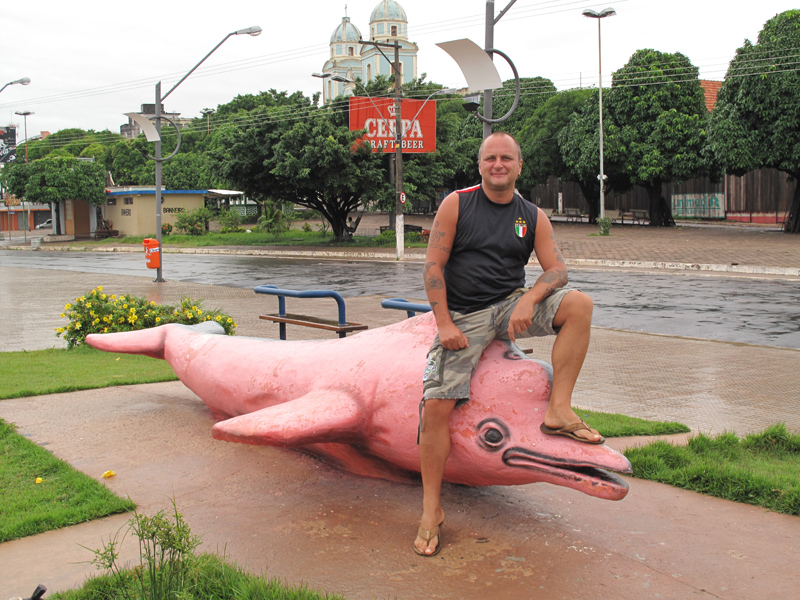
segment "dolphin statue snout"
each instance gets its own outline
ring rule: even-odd
[[[216,439],[250,444],[283,446],[305,450],[341,468],[364,475],[402,481],[419,481],[419,455],[416,439],[418,416],[427,351],[437,331],[432,315],[426,314],[385,327],[365,331],[344,339],[305,341],[281,341],[216,335],[224,330],[215,324],[187,326],[173,324],[140,331],[86,336],[88,344],[101,350],[142,354],[167,360],[183,383],[202,399],[219,420],[211,430]],[[628,493],[626,482],[608,471],[631,473],[631,465],[623,455],[604,445],[590,445],[543,434],[540,429],[549,397],[552,377],[549,365],[529,358],[510,342],[495,341],[486,349],[472,378],[470,400],[455,410],[451,419],[451,450],[443,480],[473,486],[523,484],[545,482],[572,488],[603,499],[619,500]]]

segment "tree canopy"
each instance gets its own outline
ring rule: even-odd
[[[707,111],[697,69],[686,56],[678,52],[670,54],[648,49],[636,51],[624,67],[613,74],[612,85],[604,112],[618,129],[619,143],[624,149],[623,170],[633,184],[640,185],[647,190],[650,201],[650,224],[656,226],[668,225],[672,221],[670,210],[661,196],[663,182],[681,181],[706,174],[709,170],[704,158],[703,148],[706,142]]]
[[[800,73],[797,68],[797,50],[800,46],[800,10],[788,10],[767,21],[760,33],[756,45],[747,40],[731,62],[724,82],[717,96],[717,105],[711,116],[710,129],[710,144],[716,158],[727,172],[740,175],[757,168],[773,168],[784,172],[797,182],[800,177],[800,145],[797,140],[800,123]],[[800,233],[800,185],[796,184],[792,204],[784,228],[786,232]]]

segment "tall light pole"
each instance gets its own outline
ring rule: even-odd
[[[598,26],[599,88],[599,159],[600,173],[598,178],[600,185],[600,205],[599,218],[605,218],[604,197],[604,190],[606,177],[604,173],[603,124],[602,91],[602,81],[601,26],[601,20],[606,17],[612,16],[616,14],[615,10],[609,7],[604,9],[598,13],[589,9],[584,10],[582,14],[587,17],[597,19]]]
[[[30,111],[15,111],[15,114],[20,115],[24,117],[25,142],[25,162],[28,163],[28,146],[27,123],[27,116],[34,114],[36,114]]]
[[[210,132],[210,115],[214,113],[215,113],[215,109],[209,108],[205,108],[201,110],[202,114],[207,117],[207,134],[211,133]]]
[[[486,4],[485,33],[485,50],[491,59],[494,52],[494,26],[504,15],[517,0],[511,0],[507,6],[495,17],[495,4],[494,0],[487,0]],[[493,104],[493,90],[488,89],[484,91],[484,115],[488,120],[483,120],[483,139],[486,139],[492,132]],[[519,81],[517,78],[517,98],[519,95]]]
[[[159,139],[155,143],[155,154],[152,158],[156,161],[155,172],[155,194],[156,216],[156,235],[158,244],[159,262],[155,282],[163,282],[162,273],[162,234],[161,230],[162,200],[161,186],[162,182],[162,162],[160,133],[161,129],[162,102],[211,55],[230,37],[236,35],[243,35],[258,36],[263,31],[258,25],[248,28],[239,30],[229,33],[188,72],[165,94],[161,96],[161,81],[157,83],[155,87],[155,128],[159,135]]]
[[[31,82],[30,78],[26,77],[24,77],[17,80],[12,81],[5,84],[0,88],[0,92],[1,92],[7,87],[10,85],[19,84],[23,85],[27,85]]]

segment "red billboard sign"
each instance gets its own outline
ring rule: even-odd
[[[396,113],[395,100],[391,98],[350,97],[349,103],[350,119],[350,130],[367,130],[362,139],[372,144],[373,152],[395,152],[396,134]],[[401,107],[402,129],[402,153],[428,153],[436,151],[436,102],[426,102],[422,100],[403,99]]]

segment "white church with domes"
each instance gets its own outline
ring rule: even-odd
[[[324,64],[322,74],[329,75],[323,82],[323,100],[326,102],[340,95],[353,95],[358,92],[356,84],[333,81],[330,76],[335,75],[352,80],[360,78],[364,85],[381,74],[389,78],[392,74],[392,65],[390,61],[394,61],[394,48],[381,47],[388,60],[376,46],[359,43],[363,39],[360,31],[346,15],[330,37],[330,57]],[[406,13],[396,0],[381,0],[371,13],[369,28],[369,41],[391,44],[399,41],[400,78],[403,83],[417,78],[417,57],[418,45],[408,40],[408,26]]]

